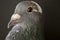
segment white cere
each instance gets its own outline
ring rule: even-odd
[[[21,19],[20,18],[22,17],[18,14],[13,14],[11,18],[11,20]]]

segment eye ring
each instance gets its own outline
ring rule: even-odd
[[[33,8],[32,7],[28,7],[27,13],[28,12],[32,12],[33,10]]]

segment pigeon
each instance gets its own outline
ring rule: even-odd
[[[42,27],[41,25],[42,11],[42,7],[37,3],[33,1],[22,1],[18,3],[14,11],[14,15],[13,13],[10,20],[8,23],[8,28],[12,27],[10,31],[7,35],[5,39],[6,40],[43,40],[40,38],[42,38],[41,34],[42,35],[41,31]]]

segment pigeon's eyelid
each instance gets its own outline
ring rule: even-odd
[[[18,14],[14,14],[11,16],[11,20],[21,19],[20,18],[22,17]]]

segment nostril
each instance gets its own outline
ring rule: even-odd
[[[30,12],[32,12],[33,8],[31,7],[29,7],[27,11]]]

